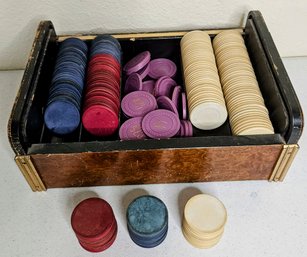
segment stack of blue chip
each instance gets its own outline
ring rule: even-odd
[[[167,235],[168,227],[168,212],[166,207],[164,203],[159,199],[153,196],[142,196],[137,198],[128,206],[127,213],[127,225],[130,237],[136,244],[142,247],[147,248],[152,248],[157,246],[163,242]]]
[[[91,58],[98,54],[107,54],[111,55],[116,58],[116,59],[120,64],[121,62],[121,48],[120,44],[117,39],[109,35],[99,35],[92,41],[90,57]]]
[[[80,120],[80,115],[81,101],[84,84],[85,74],[87,62],[87,57],[88,47],[82,40],[75,38],[69,38],[61,43],[57,56],[56,63],[49,91],[48,100],[44,115],[44,119],[46,127],[55,134],[64,135],[71,133],[79,126]]]

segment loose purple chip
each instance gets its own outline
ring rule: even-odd
[[[141,117],[148,113],[149,112],[155,110],[157,107],[157,103],[155,97],[149,93],[144,91],[135,91],[126,95],[122,100],[121,104],[122,110],[126,116],[131,117]]]
[[[143,79],[148,75],[149,71],[149,65],[148,64],[140,70],[136,72],[140,75],[140,77]]]
[[[163,110],[159,109],[148,113],[143,119],[142,122],[142,128],[144,132],[148,137],[153,138],[159,139],[168,138],[175,136],[180,128],[180,121],[177,115],[172,112],[167,110]]]
[[[171,111],[177,115],[179,117],[178,111],[176,107],[172,101],[166,96],[161,96],[157,98],[157,102],[159,110],[160,109],[165,109]]]
[[[125,94],[127,94],[134,91],[142,90],[142,79],[139,74],[135,73],[133,73],[128,77],[126,81],[124,90]]]
[[[149,63],[150,61],[151,56],[149,51],[144,51],[137,55],[129,61],[127,62],[123,68],[127,75],[129,75],[131,74],[139,71]]]
[[[183,91],[181,94],[181,99],[182,115],[182,119],[185,120],[187,119],[187,104],[186,95]]]
[[[142,91],[143,91],[150,92],[148,93],[154,94],[155,81],[153,80],[146,80],[148,81],[144,81],[142,85]]]
[[[174,88],[177,84],[172,78],[165,76],[163,76],[156,81],[154,95],[157,97],[162,96],[166,96],[170,98]]]
[[[143,118],[141,117],[134,117],[124,122],[121,126],[119,130],[119,135],[121,140],[134,140],[145,139],[146,137],[142,129],[141,123]]]
[[[158,79],[163,76],[174,77],[176,73],[177,69],[176,64],[172,61],[168,59],[164,58],[160,58],[150,61],[149,66],[149,76],[154,79]]]
[[[181,94],[180,95],[181,91],[181,87],[179,86],[175,86],[175,88],[173,90],[171,99],[175,106],[178,111],[179,111],[179,98]]]

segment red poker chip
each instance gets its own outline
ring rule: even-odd
[[[109,228],[112,224],[114,220],[114,214],[112,208],[105,200],[98,198],[88,198],[77,205],[73,211],[71,217],[71,224],[74,231],[77,236],[81,236],[84,238],[93,238],[105,233]]]
[[[118,127],[119,123],[119,118],[117,114],[112,109],[102,105],[93,105],[88,107],[87,107],[82,116],[82,123],[85,129],[90,133],[97,136],[109,136],[114,134]]]
[[[88,98],[84,105],[84,109],[86,109],[86,106],[90,105],[94,103],[100,104],[108,106],[117,113],[118,113],[119,109],[119,103],[114,101],[107,96],[109,95],[96,95],[94,96],[90,96],[92,97]]]
[[[113,85],[102,81],[103,82],[96,81],[98,82],[93,82],[92,84],[88,84],[86,89],[86,93],[91,91],[92,90],[96,90],[102,88],[110,90],[119,98],[120,94],[120,92],[119,88],[116,88],[118,87]]]
[[[105,230],[105,232],[95,237],[91,237],[91,238],[81,236],[76,234],[78,241],[84,244],[92,245],[93,246],[98,246],[104,244],[106,244],[113,236],[117,229],[117,223],[115,218],[114,216],[113,221],[109,227]]]
[[[107,89],[102,89],[98,90],[92,91],[86,94],[85,98],[85,102],[88,101],[90,101],[91,97],[98,96],[103,96],[107,97],[113,102],[117,105],[119,106],[120,103],[119,98],[114,95],[113,92]]]
[[[113,67],[106,64],[98,64],[100,65],[96,65],[89,68],[88,71],[87,75],[89,76],[93,76],[92,75],[103,70],[104,71],[110,72],[112,74],[117,78],[119,79],[120,77],[120,71],[117,70],[113,68]]]
[[[86,250],[90,252],[94,252],[95,253],[104,251],[108,249],[114,242],[117,236],[117,229],[116,231],[110,240],[106,243],[100,246],[93,246],[83,243],[79,242],[82,247]]]
[[[93,76],[87,80],[87,84],[91,84],[95,82],[103,82],[111,85],[114,86],[114,87],[119,89],[120,87],[120,81],[115,79],[115,78],[108,76],[106,76],[99,74],[99,76],[97,75],[98,76]]]
[[[112,63],[115,67],[119,67],[120,70],[120,63],[117,61],[118,60],[111,55],[109,54],[98,54],[94,56],[93,56],[89,62],[89,66],[91,64],[93,64],[100,61],[106,61]]]
[[[116,104],[105,101],[102,101],[98,99],[99,100],[93,100],[84,104],[84,111],[85,113],[87,109],[93,106],[101,106],[106,108],[113,112],[116,115],[117,114],[119,110],[115,105]]]

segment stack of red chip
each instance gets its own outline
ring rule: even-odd
[[[118,57],[120,50],[114,53],[110,51],[111,47],[115,48],[114,37],[111,42],[110,36],[106,37],[100,36],[98,39],[96,38],[91,48],[92,55],[88,64],[87,82],[84,101],[82,121],[84,127],[90,134],[97,136],[109,136],[115,133],[118,127],[119,123],[120,93],[120,72],[121,66],[119,60],[115,57]],[[119,47],[119,42],[115,47]]]
[[[86,250],[92,252],[99,252],[103,251],[107,249],[112,245],[116,238],[117,234],[117,223],[113,211],[111,207],[105,200],[98,198],[88,198],[77,205],[74,210],[71,217],[71,224],[81,246]]]

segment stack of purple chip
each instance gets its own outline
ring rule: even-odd
[[[121,103],[121,107],[124,114],[128,119],[122,125],[119,131],[120,138],[123,140],[131,140],[148,138],[169,138],[175,136],[187,137],[193,135],[193,130],[191,122],[187,118],[187,109],[186,96],[182,89],[173,78],[176,74],[177,68],[174,62],[165,58],[159,58],[151,60],[151,55],[149,51],[144,51],[127,62],[123,69],[127,77],[124,89],[125,95]]]

